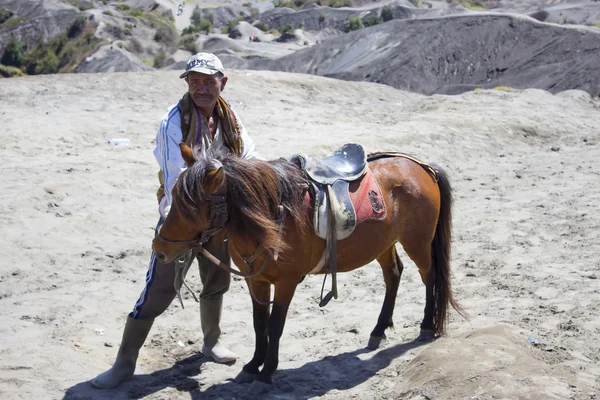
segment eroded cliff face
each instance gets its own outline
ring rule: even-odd
[[[180,37],[175,27],[171,10],[151,0],[133,0],[121,2],[111,1],[71,0],[0,0],[0,7],[10,16],[0,26],[0,57],[9,42],[16,40],[24,55],[30,58],[43,59],[44,68],[37,68],[31,65],[31,60],[24,60],[25,65],[12,65],[29,74],[82,71],[89,72],[120,72],[146,70],[167,65],[178,60],[171,59],[172,55],[177,53]]]
[[[48,0],[44,1],[34,0],[1,0],[0,7],[12,12],[14,14],[0,26],[0,53],[1,55],[10,37],[14,37],[25,43],[31,48],[35,47],[38,43],[46,41],[64,32],[80,12],[77,8],[64,1],[58,0]]]

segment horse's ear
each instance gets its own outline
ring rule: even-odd
[[[223,167],[221,163],[217,161],[212,166],[213,168],[208,172],[206,174],[203,181],[203,185],[204,193],[211,195],[215,194],[222,185],[225,177],[225,173]]]
[[[192,149],[185,143],[182,141],[179,145],[182,157],[185,163],[188,168],[192,166],[195,162],[196,161],[194,157]]]

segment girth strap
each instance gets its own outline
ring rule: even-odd
[[[332,297],[336,299],[338,298],[337,283],[337,252],[336,223],[336,219],[331,209],[333,207],[332,190],[331,185],[326,185],[329,206],[328,219],[328,224],[325,254],[328,254],[328,258],[326,261],[327,267],[321,292],[321,299],[319,304],[320,308],[326,306]],[[331,273],[332,285],[331,291],[323,298],[323,292],[328,272]]]

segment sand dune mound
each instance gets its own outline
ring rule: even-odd
[[[575,384],[576,378],[571,371],[563,366],[553,366],[539,359],[545,353],[543,348],[533,346],[526,335],[517,328],[505,324],[472,331],[464,336],[440,339],[419,354],[402,371],[402,383],[397,386],[398,399],[492,399],[496,398],[532,400],[545,399],[566,399],[586,395],[589,388],[579,388]]]

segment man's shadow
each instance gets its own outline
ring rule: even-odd
[[[104,400],[139,399],[162,390],[168,387],[173,387],[179,391],[192,393],[200,389],[200,384],[194,377],[200,374],[202,365],[205,363],[210,362],[209,358],[201,354],[195,354],[176,362],[173,366],[147,374],[137,374],[131,379],[123,382],[117,388],[113,389],[100,390],[93,387],[90,381],[81,382],[69,388],[65,393],[63,400]]]
[[[140,399],[169,387],[174,388],[181,392],[188,392],[192,400],[220,399],[221,400],[247,398],[273,399],[280,398],[303,400],[321,396],[332,390],[348,390],[363,383],[383,369],[390,365],[391,361],[401,356],[410,350],[428,343],[414,340],[379,350],[359,349],[307,363],[298,368],[278,370],[273,379],[274,384],[268,393],[253,397],[248,394],[249,384],[241,384],[233,381],[233,376],[229,381],[202,388],[202,381],[192,378],[200,374],[202,365],[210,359],[200,354],[193,355],[175,363],[172,367],[144,375],[135,375],[133,379],[123,383],[115,389],[107,390],[94,389],[89,381],[77,384],[67,390],[62,400]],[[363,360],[359,356],[373,352],[373,356]]]

